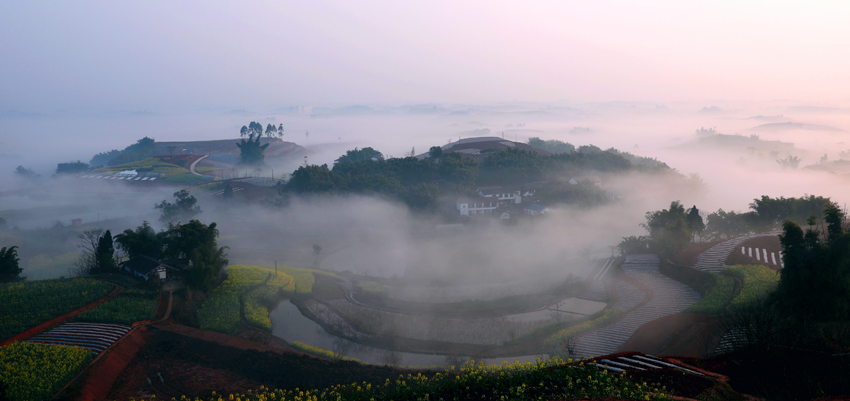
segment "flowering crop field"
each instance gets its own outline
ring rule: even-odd
[[[109,294],[114,287],[107,283],[90,279],[60,279],[52,280],[27,281],[16,283],[0,284],[0,339],[8,338],[38,324],[86,305]]]
[[[199,322],[202,329],[232,334],[236,332],[240,323],[240,307],[239,296],[243,295],[245,306],[245,319],[251,324],[271,331],[268,306],[277,299],[279,293],[311,293],[314,280],[312,270],[287,267],[279,267],[276,277],[274,268],[240,265],[229,266],[226,272],[228,277],[210,296],[198,312]]]
[[[135,289],[131,289],[117,297],[92,310],[82,313],[75,319],[82,322],[103,323],[109,323],[130,325],[138,321],[149,320],[154,319],[159,301],[159,291],[148,291]]]
[[[13,401],[33,401],[50,399],[62,386],[86,366],[93,357],[90,352],[82,348],[53,345],[44,345],[16,342],[7,346],[0,348],[0,382],[5,389],[5,397]]]
[[[546,361],[508,364],[493,366],[469,363],[455,371],[411,373],[380,384],[354,383],[313,390],[275,390],[264,388],[242,394],[221,395],[214,393],[209,399],[196,398],[193,400],[221,400],[262,401],[303,400],[319,401],[330,400],[376,400],[542,400],[584,398],[607,398],[653,400],[666,400],[671,398],[664,389],[652,384],[634,382],[624,375],[611,373],[581,364],[565,366],[565,360],[551,359]]]

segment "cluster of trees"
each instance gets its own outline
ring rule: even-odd
[[[169,224],[167,229],[157,232],[146,221],[134,230],[128,229],[112,237],[110,230],[94,229],[85,231],[79,235],[80,241],[81,255],[72,273],[77,276],[117,272],[119,268],[119,261],[124,258],[132,258],[138,256],[145,256],[155,259],[178,259],[188,261],[190,266],[187,276],[187,284],[196,288],[206,289],[213,278],[220,274],[228,262],[225,252],[226,247],[218,247],[217,240],[219,234],[216,223],[206,225],[197,220],[192,220],[184,224]]]
[[[19,165],[15,170],[15,174],[21,177],[28,179],[36,179],[41,177],[41,175],[35,172],[31,169],[23,167],[24,166]]]
[[[182,221],[189,221],[203,212],[197,203],[197,199],[186,190],[184,189],[173,194],[175,201],[171,202],[164,200],[160,203],[155,205],[155,209],[159,209],[161,212],[160,220],[164,223],[170,223]],[[232,196],[232,187],[230,196]]]
[[[77,162],[59,163],[57,166],[56,174],[76,174],[85,172],[89,170],[89,165],[78,160]]]
[[[618,246],[622,254],[653,252],[664,258],[670,258],[683,249],[694,239],[696,235],[701,234],[706,227],[698,209],[695,205],[686,210],[684,206],[678,201],[672,201],[668,210],[664,209],[657,211],[647,212],[645,216],[646,222],[640,225],[648,232],[649,236],[632,236],[624,238]]]
[[[23,280],[26,278],[20,276],[23,270],[19,265],[19,258],[17,252],[17,246],[13,246],[9,247],[4,247],[0,248],[0,283],[13,282]]]
[[[383,159],[383,155],[374,148],[352,149],[337,159],[333,167],[311,165],[299,167],[293,174],[284,189],[296,193],[372,193],[383,194],[406,202],[415,208],[429,208],[434,206],[442,189],[466,194],[477,186],[492,185],[518,185],[536,181],[549,180],[561,175],[578,174],[589,171],[610,172],[628,171],[633,165],[621,155],[609,152],[585,153],[566,153],[554,155],[545,155],[513,148],[489,153],[480,164],[459,153],[443,153],[441,147],[432,147],[429,151],[430,158],[419,159],[412,157]],[[553,199],[563,195],[572,202],[583,204],[600,204],[606,201],[604,192],[595,188],[588,190],[582,186],[570,189],[562,185],[553,185],[548,192]]]
[[[128,229],[115,236],[115,242],[120,250],[130,258],[141,255],[156,259],[181,259],[190,261],[191,267],[188,272],[187,283],[191,286],[204,289],[208,287],[212,279],[219,276],[228,262],[225,252],[226,247],[218,247],[217,240],[219,233],[216,223],[204,224],[197,220],[192,220],[184,224],[169,224],[167,229],[156,233],[146,221],[134,230]]]
[[[89,164],[96,167],[107,166],[114,166],[146,159],[154,156],[156,147],[155,140],[148,137],[144,137],[133,144],[120,151],[116,149],[106,152],[98,153],[90,160]]]
[[[850,316],[850,233],[847,229],[845,214],[834,202],[826,202],[823,211],[823,224],[817,224],[817,219],[813,215],[808,222],[809,226],[805,231],[795,222],[787,220],[783,223],[783,233],[780,237],[783,253],[784,267],[781,272],[780,282],[772,301],[789,315],[822,321],[846,321]]]
[[[239,132],[241,137],[251,136],[255,136],[258,138],[262,136],[264,132],[262,125],[263,124],[253,121],[246,126],[243,125]],[[284,134],[284,129],[282,123],[278,126],[269,123],[265,129],[265,135],[269,138],[273,138],[275,137],[282,138]]]
[[[794,197],[788,198],[783,197],[773,198],[766,196],[756,199],[749,205],[750,212],[737,212],[731,211],[727,212],[722,209],[708,215],[706,221],[705,238],[712,240],[722,240],[732,238],[749,233],[767,231],[779,228],[783,221],[787,220],[800,224],[805,224],[813,216],[819,216],[829,202],[828,198],[811,195],[807,195],[799,198]]]
[[[531,137],[527,143],[532,147],[548,151],[554,154],[568,154],[577,153],[589,155],[604,153],[608,153],[620,156],[630,162],[631,166],[637,170],[646,172],[657,171],[670,170],[670,167],[654,158],[643,157],[637,156],[627,152],[623,152],[613,148],[608,149],[604,151],[598,147],[593,145],[584,145],[577,148],[573,145],[569,143],[557,140],[543,140],[537,137]]]
[[[704,220],[701,213],[695,206],[687,210],[677,201],[671,203],[670,208],[646,213],[646,222],[641,225],[648,231],[649,236],[635,236],[624,238],[620,245],[621,252],[627,253],[652,251],[668,258],[685,247],[699,235],[700,240],[724,240],[755,232],[763,232],[777,229],[785,220],[797,224],[817,225],[817,218],[825,208],[832,204],[828,198],[810,195],[797,198],[793,197],[789,198],[782,197],[774,198],[767,196],[755,199],[749,204],[750,211],[741,213],[732,211],[727,212],[722,209],[707,215]]]
[[[264,156],[263,152],[271,145],[268,143],[264,144],[260,144],[261,134],[250,133],[247,139],[243,138],[240,141],[237,146],[240,150],[240,163],[247,165],[254,165],[261,164],[264,160]]]

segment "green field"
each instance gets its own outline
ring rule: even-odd
[[[0,348],[0,383],[5,391],[5,397],[0,397],[13,401],[28,401],[49,399],[71,379],[86,366],[93,357],[91,353],[82,348],[52,345],[44,345],[16,342],[7,346]]]
[[[714,277],[716,281],[715,286],[703,297],[697,302],[690,306],[685,312],[696,313],[718,313],[722,312],[735,296],[735,280],[731,277],[724,275],[715,273],[711,273]]]
[[[159,301],[159,291],[151,290],[129,289],[117,297],[92,310],[83,313],[76,317],[76,321],[99,323],[109,323],[130,325],[138,321],[153,320],[155,316]]]
[[[287,267],[279,267],[276,277],[274,268],[256,266],[234,265],[226,269],[228,278],[217,288],[210,295],[198,312],[198,317],[201,328],[231,334],[237,332],[241,323],[239,298],[242,296],[244,303],[245,320],[250,324],[271,331],[271,323],[269,317],[269,308],[283,295],[297,293],[311,293],[314,281],[313,270]]]
[[[52,280],[27,281],[16,283],[0,284],[0,339],[8,338],[38,324],[81,307],[96,300],[104,297],[112,291],[113,286],[107,283],[90,279],[58,279]]]
[[[744,305],[764,299],[768,295],[776,289],[780,278],[780,273],[762,265],[736,265],[725,270],[724,273],[737,278],[742,282],[743,286],[741,293],[732,300],[731,305],[736,306]]]
[[[164,174],[163,181],[170,182],[191,182],[201,178],[191,173],[188,169],[172,164],[164,162],[156,158],[149,158],[143,160],[94,170],[93,173],[107,175],[116,173],[127,170],[135,170],[141,174],[148,173],[160,173]]]

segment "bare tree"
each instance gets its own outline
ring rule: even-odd
[[[78,235],[81,243],[77,245],[81,252],[73,267],[69,268],[69,274],[78,277],[89,275],[96,268],[98,263],[97,256],[97,249],[100,239],[104,233],[103,228],[97,228],[84,231]]]

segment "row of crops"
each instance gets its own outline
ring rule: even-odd
[[[0,317],[0,339],[5,339],[11,337],[43,322],[72,311],[108,295],[114,287],[110,284],[90,279],[57,279],[0,284]]]
[[[197,313],[201,329],[233,334],[237,332],[241,323],[240,308],[240,296],[244,305],[245,320],[250,324],[271,331],[271,322],[269,318],[269,306],[274,305],[282,295],[297,293],[311,293],[314,280],[312,270],[287,267],[272,268],[256,266],[234,265],[226,269],[227,278],[218,288],[213,291]]]
[[[0,396],[12,401],[32,401],[49,399],[90,362],[93,356],[89,351],[82,348],[53,345],[44,345],[16,342],[10,345],[0,348],[0,388],[5,393]]]
[[[159,302],[160,292],[156,290],[131,288],[125,291],[117,297],[110,300],[96,308],[83,313],[77,316],[75,320],[83,322],[102,323],[109,323],[130,325],[138,321],[153,320],[155,316]]]

